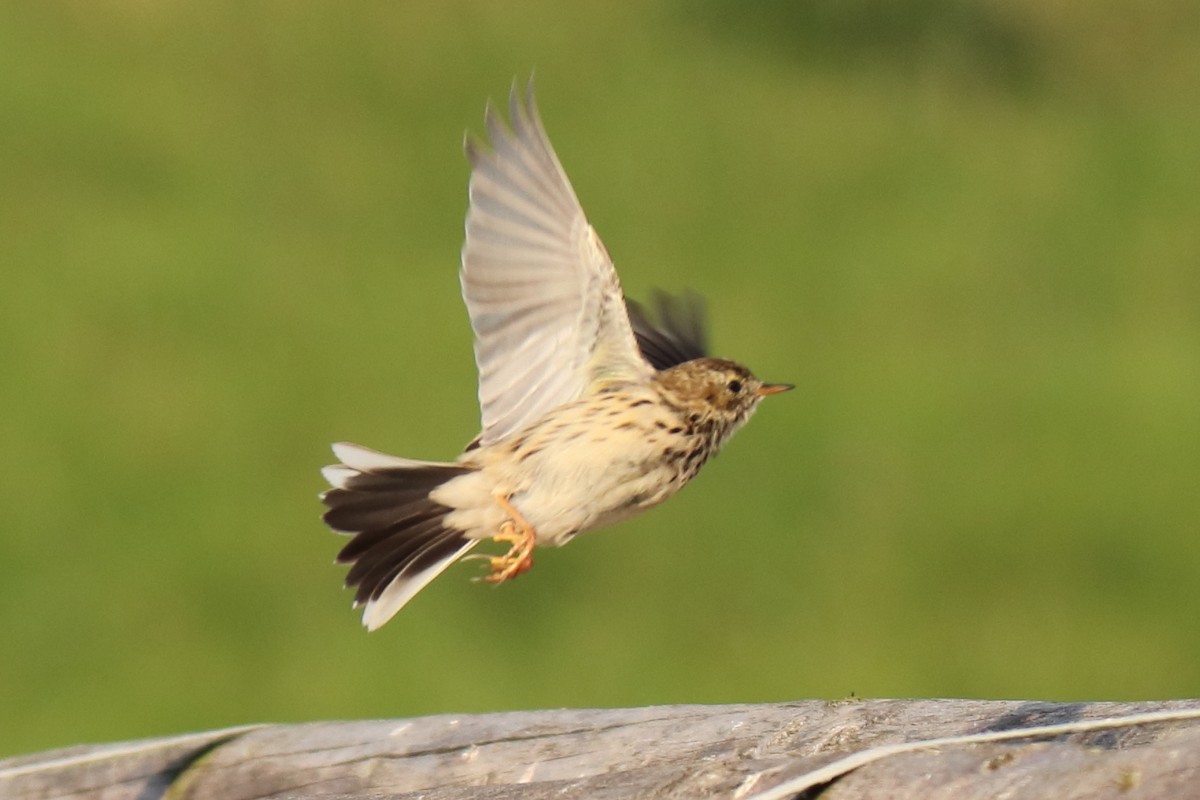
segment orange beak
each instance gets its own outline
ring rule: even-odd
[[[759,396],[768,396],[792,390],[796,387],[791,384],[763,384],[755,393]]]

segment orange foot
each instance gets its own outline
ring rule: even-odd
[[[536,544],[536,531],[517,509],[505,497],[497,496],[497,502],[509,517],[502,526],[498,534],[493,537],[493,541],[511,544],[509,551],[502,556],[488,557],[491,572],[479,580],[491,583],[501,583],[528,571],[533,565],[532,554]]]

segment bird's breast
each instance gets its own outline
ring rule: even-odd
[[[511,500],[538,532],[539,542],[560,544],[576,534],[625,519],[666,500],[694,476],[706,459],[705,439],[689,429],[685,421],[646,392],[611,392],[564,405],[507,441],[490,446],[488,470],[495,474],[497,485],[511,487]]]

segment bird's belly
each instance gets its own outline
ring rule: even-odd
[[[664,457],[662,447],[631,431],[610,431],[604,441],[579,440],[546,447],[526,459],[520,488],[512,494],[511,500],[536,530],[540,544],[559,545],[579,533],[617,522],[663,501],[678,491],[683,482],[677,469]]]

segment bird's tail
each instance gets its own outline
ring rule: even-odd
[[[430,499],[429,493],[449,480],[473,470],[466,467],[443,463],[418,461],[391,456],[347,443],[334,444],[333,451],[342,463],[325,467],[321,472],[332,487],[320,497],[328,509],[322,518],[334,531],[354,537],[337,555],[337,562],[351,565],[346,581],[347,587],[357,587],[354,606],[365,606],[362,623],[371,631],[384,624],[424,587],[478,543],[444,522],[451,509]]]

